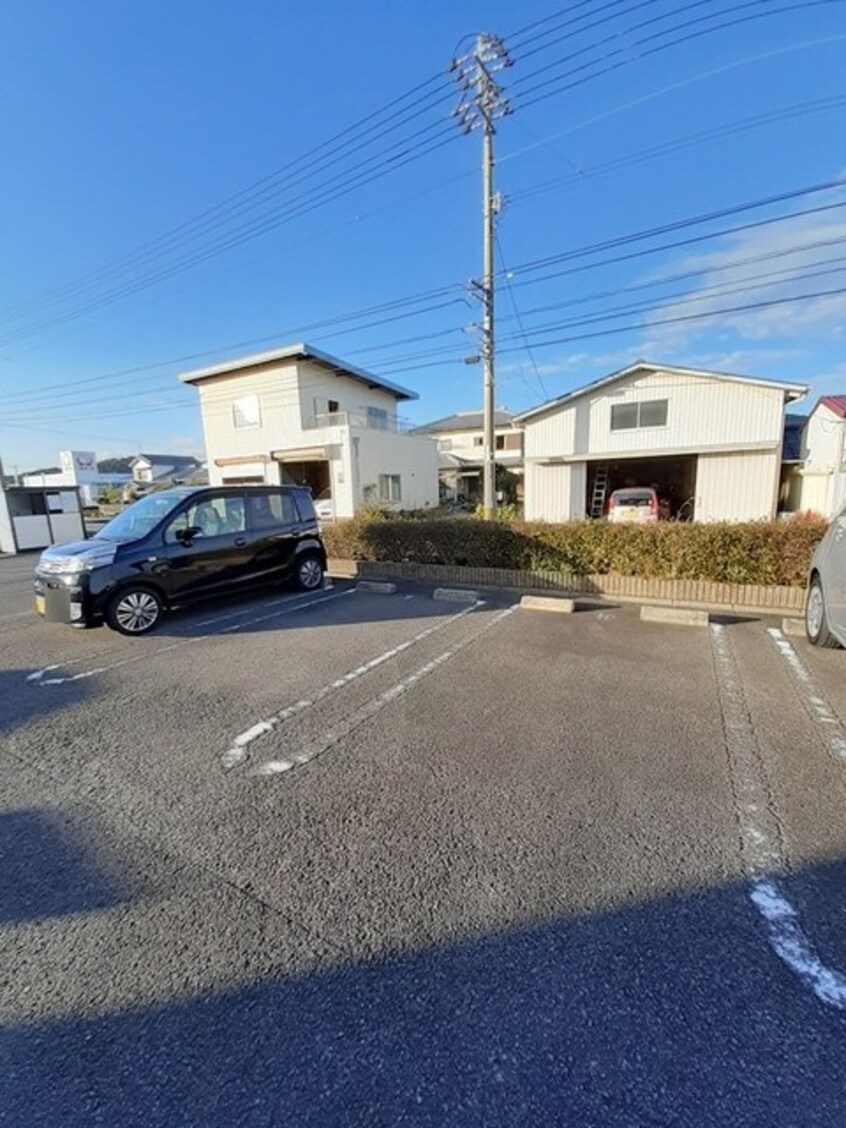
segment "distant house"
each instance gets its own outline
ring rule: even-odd
[[[465,498],[469,501],[478,501],[481,495],[483,464],[483,412],[459,412],[414,429],[414,434],[425,435],[437,442],[439,478],[444,499]],[[494,416],[495,462],[522,478],[523,472],[523,433],[513,425],[514,414],[505,410],[497,410]]]
[[[801,480],[796,508],[813,511],[829,519],[846,504],[846,395],[828,395],[820,398],[811,411],[804,426],[796,474]]]
[[[628,367],[517,416],[515,421],[525,432],[525,514],[527,519],[558,521],[602,516],[610,491],[627,486],[653,486],[669,502],[672,515],[706,521],[766,519],[776,515],[781,488],[785,406],[807,394],[804,385],[638,361]]]
[[[268,483],[304,484],[327,503],[335,517],[351,517],[360,508],[376,504],[395,509],[419,509],[438,504],[437,449],[434,441],[409,433],[397,413],[399,403],[417,398],[415,393],[301,343],[181,374],[179,379],[198,388],[211,484]]]
[[[147,485],[171,485],[180,484],[190,481],[205,481],[206,477],[204,464],[194,456],[140,453],[130,463],[133,483]]]

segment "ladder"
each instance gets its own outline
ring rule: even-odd
[[[606,498],[609,476],[609,466],[599,466],[596,470],[593,482],[593,490],[591,502],[590,513],[591,518],[601,518],[603,515],[604,506]]]

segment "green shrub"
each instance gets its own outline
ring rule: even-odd
[[[556,524],[450,518],[413,520],[362,515],[323,529],[329,557],[368,561],[455,565],[573,573],[578,575],[601,574],[701,580],[744,584],[803,585],[811,555],[826,529],[824,520],[803,516],[784,521],[707,524],[663,522],[652,525],[620,525],[596,520]]]

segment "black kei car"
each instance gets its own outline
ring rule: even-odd
[[[176,488],[150,494],[130,505],[91,539],[48,548],[42,553],[34,575],[36,610],[48,620],[84,627],[105,623],[118,632],[133,636],[145,634],[157,627],[166,609],[205,598],[283,582],[293,583],[304,591],[321,588],[327,560],[309,489],[285,486],[234,486],[230,487]]]

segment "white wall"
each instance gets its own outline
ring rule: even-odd
[[[230,375],[210,378],[198,384],[210,484],[219,485],[223,481],[222,468],[215,465],[215,459],[267,455],[274,449],[303,445],[296,362],[281,362],[270,367],[244,370]],[[234,426],[232,404],[236,398],[254,394],[260,397],[261,421],[259,426],[238,428]],[[223,468],[231,476],[231,468]]]
[[[780,446],[783,426],[784,394],[782,389],[658,371],[635,376],[630,380],[613,383],[591,395],[587,394],[547,414],[525,422],[525,455],[527,459],[569,456],[584,454],[593,459],[614,455],[682,450],[696,451],[708,447],[771,443]],[[658,399],[668,399],[667,425],[611,431],[611,405]]]
[[[402,499],[392,508],[409,509],[436,507],[439,501],[438,480],[438,459],[436,443],[430,439],[389,432],[376,431],[364,428],[351,428],[354,457],[356,448],[359,454],[353,458],[351,478],[358,505],[367,504],[368,487],[373,487],[373,504],[378,504],[378,479],[381,474],[399,474],[402,480]],[[337,516],[350,516],[350,512],[342,512],[336,507]]]
[[[0,552],[13,554],[17,552],[11,517],[9,511],[7,495],[0,485]],[[2,464],[0,464],[0,476],[2,476]]]
[[[525,487],[524,512],[526,520],[558,522],[585,518],[586,478],[587,469],[585,463],[556,464],[527,463],[525,473]]]
[[[734,452],[725,454],[700,455],[697,466],[695,512],[697,521],[741,521],[767,519],[774,517],[780,472],[780,453],[760,452]]]
[[[383,389],[369,388],[363,383],[346,376],[337,376],[320,365],[305,361],[297,365],[300,399],[301,425],[307,429],[314,417],[327,411],[326,403],[331,399],[338,403],[338,411],[342,413],[365,413],[369,406],[386,410],[390,420],[396,417],[398,405],[394,395]]]
[[[841,508],[846,500],[846,468],[844,464],[844,433],[846,429],[846,422],[824,405],[819,403],[808,418],[803,438],[804,464],[800,508],[814,511],[829,519]]]

